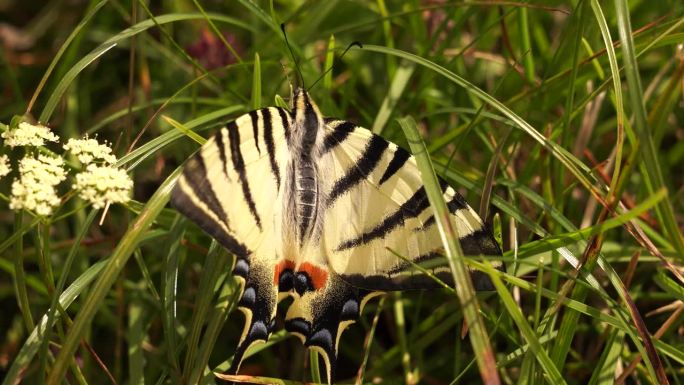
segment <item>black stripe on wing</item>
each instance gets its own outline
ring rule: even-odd
[[[281,119],[281,121],[284,127],[284,132],[288,145],[290,144],[291,136],[291,134],[289,128],[289,124],[291,116],[291,114],[282,108],[277,109]]]
[[[325,119],[324,121],[326,125],[327,125],[333,129],[333,131],[327,134],[324,139],[323,154],[327,153],[329,151],[344,141],[348,137],[350,133],[354,131],[355,125],[351,122],[332,119]]]
[[[477,230],[470,234],[459,239],[463,253],[467,256],[480,255],[493,256],[502,255],[502,252],[498,244],[495,240],[490,230],[483,226],[481,229]]]
[[[240,146],[240,139],[239,128],[235,122],[230,122],[225,129],[228,133],[230,149],[234,168],[239,177],[240,183],[245,201],[259,229],[262,230],[261,221],[260,217],[256,209],[255,203],[252,197],[251,191],[247,177],[245,165]],[[218,137],[222,134],[219,132]]]
[[[425,189],[421,186],[417,191],[394,212],[386,217],[378,224],[373,228],[354,238],[342,242],[336,249],[336,251],[342,251],[368,243],[376,239],[383,237],[396,228],[404,224],[406,219],[415,218],[423,211],[430,206]],[[440,180],[440,187],[443,193],[448,185],[445,181]]]
[[[172,206],[195,223],[228,250],[240,258],[246,258],[252,253],[247,247],[222,228],[221,223],[218,222],[216,218],[212,218],[205,210],[197,206],[193,199],[187,194],[191,193],[199,200],[206,205],[206,209],[211,211],[219,218],[221,213],[210,206],[208,196],[213,194],[212,189],[206,187],[206,179],[202,179],[204,183],[201,188],[197,188],[196,183],[190,182],[195,178],[190,176],[196,172],[193,166],[194,160],[191,160],[186,170],[181,178],[189,184],[185,188],[191,189],[190,192],[186,191],[178,185],[173,189],[171,196],[171,202]],[[227,222],[223,224],[228,229]]]
[[[355,164],[347,170],[346,174],[336,181],[330,193],[328,200],[328,206],[331,206],[335,200],[355,186],[367,177],[376,167],[389,144],[386,140],[374,134],[365,149],[363,154]]]
[[[249,115],[251,122],[253,132],[253,136],[255,144],[255,146],[259,154],[261,154],[261,150],[260,150],[258,138],[259,138],[259,129],[258,131],[259,119],[258,110],[254,110],[249,112]]]
[[[351,274],[342,275],[341,278],[353,286],[358,288],[379,291],[394,291],[411,290],[434,289],[443,288],[443,286],[431,277],[417,270],[414,274],[396,275],[392,277],[385,275],[373,275]],[[452,287],[454,286],[453,277],[450,271],[445,270],[441,270],[433,273],[434,277],[445,284]],[[477,289],[480,290],[488,290],[486,289]]]
[[[214,135],[215,144],[218,150],[222,168],[223,174],[227,180],[231,179],[228,173],[227,166],[227,161],[226,148],[221,130]],[[197,155],[198,159],[202,155]]]
[[[455,214],[459,210],[468,208],[468,204],[465,200],[458,192],[454,191],[454,195],[447,203],[447,209],[451,214]],[[420,228],[414,230],[417,231],[423,231],[434,224],[435,220],[434,215],[431,215]],[[447,197],[444,198],[448,199]]]
[[[389,291],[442,288],[441,284],[431,277],[419,270],[414,265],[445,258],[441,249],[429,252],[414,258],[410,261],[401,260],[393,267],[383,274],[366,275],[358,274],[342,274],[341,278],[353,286],[363,289],[378,291]],[[459,239],[464,255],[469,256],[481,255],[494,256],[500,256],[502,252],[488,229],[483,228]],[[473,287],[478,291],[488,291],[495,290],[488,274],[475,270],[470,271]],[[428,270],[440,281],[449,286],[454,287],[453,276],[444,259],[444,264],[440,264]],[[499,270],[503,270],[503,263],[494,264]]]
[[[281,182],[280,175],[280,170],[275,157],[275,146],[273,134],[273,126],[272,122],[271,109],[262,109],[262,115],[264,130],[264,141],[266,145],[266,150],[268,154],[271,170],[275,180],[277,188],[279,191]],[[281,113],[281,123],[283,126],[284,132],[289,132],[289,120],[285,119]],[[283,112],[280,108],[279,112]]]
[[[380,180],[378,185],[381,185],[393,176],[396,172],[400,170],[406,162],[411,156],[409,152],[401,148],[397,148],[392,158]]]
[[[182,176],[198,198],[224,223],[227,228],[229,226],[228,216],[215,193],[213,188],[207,177],[207,171],[205,163],[201,153],[197,153],[189,162],[184,171]],[[225,161],[223,167],[225,170]]]

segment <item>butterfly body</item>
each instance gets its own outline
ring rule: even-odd
[[[427,263],[441,259],[442,245],[415,160],[408,152],[363,128],[342,120],[324,118],[306,91],[299,89],[294,92],[290,111],[272,107],[250,112],[225,126],[189,160],[172,195],[172,204],[238,257],[232,271],[242,284],[242,295],[239,305],[247,319],[230,371],[236,372],[247,348],[255,343],[266,341],[274,326],[277,301],[289,296],[294,298],[285,317],[285,328],[300,338],[306,346],[319,351],[326,363],[328,382],[334,380],[338,341],[343,330],[357,319],[366,301],[374,295],[383,291],[440,287],[433,279],[412,268],[412,263]],[[441,180],[443,194],[457,227],[463,249],[467,255],[497,255],[502,252],[477,215],[454,189]],[[433,275],[449,284],[454,284],[448,266],[431,268]],[[488,279],[476,273],[473,277],[476,288],[488,288]]]

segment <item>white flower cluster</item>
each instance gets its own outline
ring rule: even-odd
[[[97,160],[101,160],[108,164],[112,164],[116,162],[116,158],[112,153],[112,149],[106,144],[101,144],[95,139],[86,137],[82,139],[69,139],[67,143],[62,147],[66,150],[69,151],[78,158],[82,164],[87,165]]]
[[[5,138],[5,145],[12,147],[23,146],[43,146],[45,141],[58,142],[58,136],[51,132],[49,128],[40,124],[35,125],[25,122],[21,122],[16,129],[6,131],[1,135],[4,140]]]
[[[92,203],[95,208],[103,208],[106,204],[117,203],[126,203],[130,198],[130,192],[133,186],[133,182],[126,172],[122,169],[109,166],[99,166],[95,164],[89,164],[85,171],[76,175],[76,183],[72,186],[78,191],[81,198]]]
[[[11,169],[9,162],[9,159],[7,155],[2,155],[4,156],[0,156],[0,179],[10,173]]]
[[[86,137],[82,139],[71,139],[62,147],[77,157],[87,169],[75,175],[75,183],[71,186],[78,191],[80,197],[89,202],[97,209],[112,203],[124,203],[128,201],[134,183],[124,170],[112,166],[117,160],[108,144],[100,144],[97,140]],[[60,203],[60,199],[57,193],[57,187],[67,176],[63,158],[45,155],[36,155],[36,150],[27,150],[27,155],[19,161],[19,177],[12,182],[9,206],[12,210],[28,210],[40,216],[49,216]],[[22,146],[36,147],[45,145],[46,141],[56,142],[60,139],[46,127],[22,122],[15,129],[6,131],[1,135],[6,145],[11,147]],[[8,155],[1,155],[0,160],[0,177],[7,175],[11,169]]]
[[[60,204],[60,200],[57,194],[56,186],[66,178],[66,172],[63,167],[63,159],[45,155],[40,155],[36,158],[31,156],[26,156],[20,161],[19,168],[20,178],[13,181],[9,209],[16,210],[24,209],[32,211],[41,216],[47,216],[51,214],[54,208]]]

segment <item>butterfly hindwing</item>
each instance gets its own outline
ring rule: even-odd
[[[405,150],[365,129],[345,121],[329,119],[326,123],[326,143],[324,159],[330,173],[327,205],[323,233],[330,267],[345,280],[360,288],[381,291],[440,287],[437,282],[413,267],[412,263],[426,263],[443,261],[443,247],[415,159]],[[498,255],[502,252],[478,216],[461,195],[440,178],[440,187],[459,234],[461,245],[466,255]],[[432,274],[449,285],[454,283],[447,265],[433,263]],[[475,285],[482,290],[488,288],[489,280],[476,274]]]
[[[318,352],[325,363],[328,383],[332,383],[336,373],[339,340],[344,330],[357,320],[367,300],[376,293],[354,287],[336,275],[331,275],[324,289],[305,293],[303,296],[296,296],[288,309],[285,319],[285,326],[288,331],[298,336],[306,346]]]

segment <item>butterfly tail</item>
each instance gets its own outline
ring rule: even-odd
[[[277,301],[277,287],[272,283],[273,269],[263,266],[250,266],[246,259],[238,259],[232,273],[242,282],[242,296],[238,304],[239,308],[245,315],[245,324],[241,338],[235,353],[228,373],[233,375],[237,373],[248,349],[254,344],[267,341],[274,327]]]
[[[350,285],[335,275],[330,275],[326,287],[316,291],[308,292],[301,296],[296,297],[288,310],[285,322],[285,326],[288,331],[300,337],[308,348],[318,353],[325,363],[327,384],[332,384],[336,377],[337,367],[338,342],[345,328],[358,320],[364,301],[372,292],[358,289]]]

